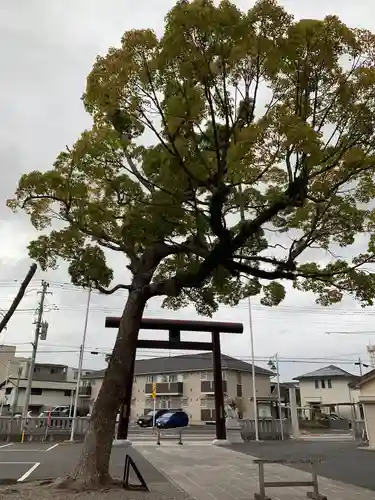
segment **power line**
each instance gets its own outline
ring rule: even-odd
[[[357,358],[349,359],[338,359],[337,357],[311,358],[306,358],[298,357],[294,358],[288,357],[280,357],[278,362],[285,363],[293,363],[322,364],[331,362],[335,362],[337,364],[355,364],[358,360]],[[72,349],[66,349],[65,347],[61,349],[53,349],[39,350],[37,354],[66,353],[75,353],[80,352],[80,348]],[[161,350],[157,353],[149,353],[137,352],[137,354],[143,358],[170,357],[174,356],[168,356],[167,353]],[[110,354],[113,350],[109,348],[104,350],[88,347],[85,351],[86,356],[91,353],[94,355],[99,354],[105,355]],[[272,355],[268,356],[255,356],[255,361],[268,361]],[[251,360],[251,357],[247,356],[232,356],[239,360]],[[30,353],[30,350],[17,350],[15,354],[26,353]],[[1,350],[2,353],[13,353],[13,350]],[[202,359],[198,356],[190,355],[190,359]],[[16,355],[15,359],[17,359]]]

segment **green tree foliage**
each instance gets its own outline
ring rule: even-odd
[[[52,230],[29,244],[30,255],[44,267],[56,265],[58,257],[69,261],[72,281],[77,284],[95,283],[100,290],[111,282],[114,273],[108,268],[102,248],[125,254],[133,274],[144,268],[145,255],[154,254],[147,266],[148,277],[142,285],[146,296],[165,295],[165,305],[177,308],[192,301],[201,314],[210,314],[222,302],[235,305],[242,297],[263,292],[263,304],[276,305],[286,296],[280,280],[292,280],[296,288],[315,291],[321,304],[340,301],[344,292],[352,293],[364,304],[373,304],[374,290],[373,273],[364,267],[374,260],[373,236],[369,240],[367,252],[342,260],[327,253],[333,248],[353,246],[358,236],[372,234],[375,214],[369,205],[374,196],[374,59],[375,37],[365,30],[349,29],[334,15],[321,20],[294,21],[274,0],[259,0],[247,14],[239,11],[234,4],[224,0],[216,7],[211,0],[179,1],[167,15],[164,34],[160,39],[150,30],[133,30],[125,33],[118,48],[110,48],[106,57],[98,57],[88,78],[83,101],[94,122],[91,130],[85,131],[72,148],[59,155],[51,171],[26,173],[20,180],[15,199],[8,202],[13,209],[24,208],[36,229],[50,228],[55,216],[66,223],[64,230]],[[323,249],[323,263],[308,262],[302,256],[307,248]],[[280,234],[290,245],[274,247]]]

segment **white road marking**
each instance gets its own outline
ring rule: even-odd
[[[59,446],[59,443],[56,443],[58,444],[53,445],[44,451],[48,452],[55,448]]]
[[[8,447],[13,445],[13,443],[7,443],[9,444],[2,445],[1,444],[0,449]]]
[[[39,467],[40,463],[34,463],[34,465],[24,474],[16,481],[18,482],[22,482],[26,479]]]

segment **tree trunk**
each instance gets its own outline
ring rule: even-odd
[[[135,355],[138,334],[145,305],[145,299],[140,292],[131,291],[127,300],[121,320],[118,334],[111,359],[97,399],[95,403],[78,465],[68,476],[57,484],[62,487],[86,488],[106,486],[112,481],[109,472],[109,464],[117,414],[120,403],[126,395],[126,380],[130,375],[132,360]]]

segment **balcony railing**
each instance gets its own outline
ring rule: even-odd
[[[212,381],[201,381],[201,393],[208,394],[214,394],[215,389],[214,388],[214,382]],[[227,393],[227,381],[225,380],[222,381],[223,385],[223,392],[226,393]]]
[[[90,397],[92,393],[92,386],[90,385],[88,386],[81,386],[79,389],[79,397]]]
[[[156,394],[159,395],[183,395],[183,382],[169,382],[171,383],[165,382],[167,383],[156,383]],[[152,391],[152,383],[147,383],[145,386],[145,394],[147,395],[151,395]]]

